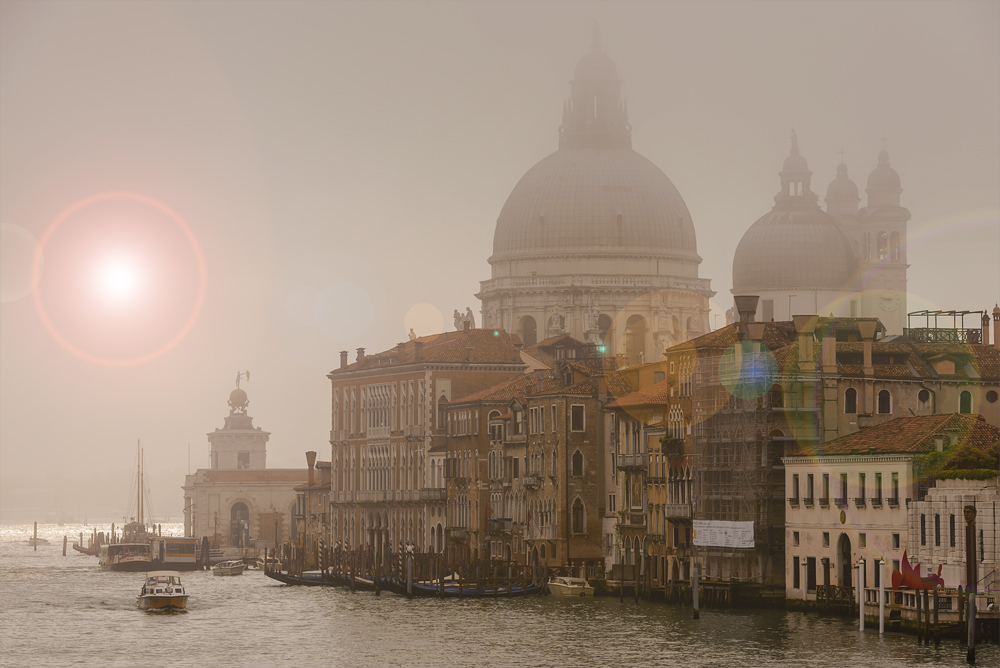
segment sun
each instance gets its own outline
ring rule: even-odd
[[[133,258],[123,255],[116,255],[103,258],[97,263],[94,275],[96,292],[104,301],[115,304],[124,304],[134,301],[142,292],[144,277],[139,263]]]

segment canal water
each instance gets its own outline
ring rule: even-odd
[[[205,571],[182,574],[190,597],[188,612],[148,613],[134,607],[143,575],[100,571],[96,559],[72,551],[73,536],[91,527],[40,525],[38,534],[51,542],[33,551],[28,542],[31,526],[0,526],[0,665],[5,666],[250,666],[546,666],[573,667],[720,666],[742,668],[753,666],[862,666],[869,668],[896,666],[965,666],[965,648],[950,640],[938,647],[918,645],[914,636],[888,634],[880,639],[877,629],[859,633],[854,620],[787,611],[703,610],[700,620],[693,620],[690,608],[606,598],[562,599],[550,596],[514,599],[460,601],[405,598],[332,588],[305,588],[280,585],[254,569],[239,577],[215,577]],[[994,643],[978,647],[978,665],[1000,667],[1000,648]],[[70,536],[69,555],[61,557],[63,534]],[[180,525],[164,525],[164,533],[180,532]]]

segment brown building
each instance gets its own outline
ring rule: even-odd
[[[350,549],[371,546],[382,556],[408,542],[421,551],[442,551],[445,544],[446,496],[444,472],[448,407],[453,400],[518,375],[526,368],[518,353],[519,341],[502,330],[466,329],[415,339],[371,356],[359,347],[355,363],[348,363],[346,351],[341,353],[341,367],[329,373],[332,389],[331,452],[331,545],[341,544]]]
[[[307,451],[306,456],[308,475],[307,482],[294,488],[297,495],[296,505],[293,517],[296,527],[296,533],[302,537],[300,544],[304,554],[307,568],[318,567],[314,559],[320,546],[329,546],[331,537],[330,512],[331,462],[316,461],[317,452]]]

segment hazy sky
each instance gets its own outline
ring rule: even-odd
[[[862,190],[885,138],[909,211],[909,308],[991,309],[1000,294],[1000,3],[845,2],[449,3],[246,2],[14,2],[0,1],[0,208],[4,280],[0,322],[0,470],[6,505],[31,499],[28,484],[55,507],[125,505],[136,439],[143,439],[157,510],[179,516],[189,442],[192,468],[208,466],[206,432],[221,426],[236,371],[250,368],[250,414],[271,434],[269,466],[303,466],[306,449],[329,457],[329,389],[326,377],[342,349],[381,350],[405,339],[404,316],[417,304],[429,304],[446,315],[470,305],[478,313],[478,281],[489,278],[494,223],[507,196],[524,171],[556,148],[562,106],[576,62],[589,48],[592,21],[599,20],[604,50],[616,61],[628,100],[634,148],[661,167],[681,192],[695,221],[702,276],[713,280],[715,313],[731,306],[731,262],[740,236],[772,206],[792,127],[813,172],[813,190],[823,196],[843,152],[852,177]],[[158,249],[168,281],[130,295],[128,257],[90,281],[71,281],[76,249],[114,254],[114,217],[147,216],[150,235],[139,242]],[[49,236],[36,306],[26,276],[32,240]],[[105,316],[132,298],[145,328]],[[115,191],[139,194],[143,200],[112,197],[59,217],[81,201]],[[344,322],[333,311],[352,304],[359,317]],[[124,367],[97,358],[154,358]]]

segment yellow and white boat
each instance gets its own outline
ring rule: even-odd
[[[585,579],[569,577],[555,577],[547,583],[550,593],[560,596],[594,596],[594,589]]]
[[[147,610],[181,610],[185,609],[189,597],[180,581],[180,574],[176,571],[151,571],[146,574],[146,580],[137,599],[137,607]]]

